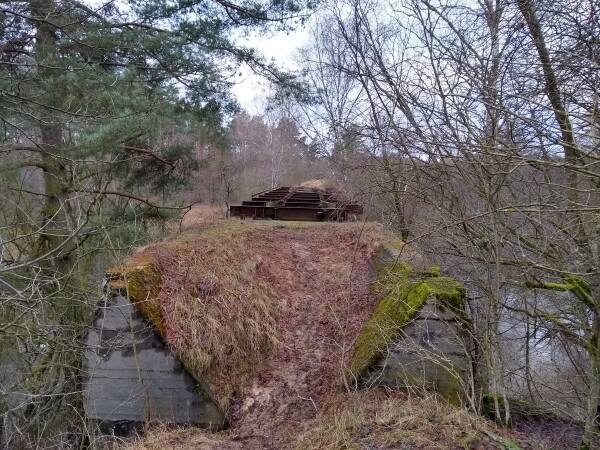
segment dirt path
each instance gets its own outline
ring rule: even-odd
[[[253,381],[251,386],[236,397],[229,412],[232,428],[225,433],[214,434],[215,440],[200,448],[239,449],[286,449],[293,438],[307,428],[328,396],[341,386],[344,362],[348,356],[355,338],[368,315],[374,301],[368,287],[368,261],[371,249],[367,246],[356,246],[356,236],[325,236],[317,230],[272,229],[268,236],[261,235],[261,255],[268,255],[262,262],[258,275],[275,284],[282,306],[279,322],[279,343],[276,351]],[[250,232],[246,239],[251,243],[257,236]]]

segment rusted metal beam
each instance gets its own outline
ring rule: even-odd
[[[362,213],[362,206],[344,202],[335,191],[325,191],[316,189],[300,187],[281,187],[271,190],[263,191],[253,195],[251,200],[245,201],[240,205],[231,205],[230,210],[230,215],[236,217],[260,219],[319,221],[327,221],[331,220],[340,221],[348,220],[349,217],[356,216]]]

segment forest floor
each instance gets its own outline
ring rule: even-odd
[[[432,397],[428,398],[380,389],[359,392],[347,390],[343,383],[344,367],[352,351],[353,343],[377,300],[369,288],[369,260],[380,243],[394,239],[379,224],[325,224],[213,220],[206,211],[193,211],[182,224],[187,231],[176,239],[145,248],[142,252],[162,261],[164,304],[168,332],[167,340],[179,354],[185,346],[201,345],[188,336],[191,322],[202,328],[201,316],[195,316],[186,302],[201,297],[207,306],[213,302],[222,310],[225,291],[238,305],[225,305],[230,316],[213,316],[224,326],[242,322],[249,309],[273,309],[274,325],[255,332],[256,341],[272,341],[273,347],[266,358],[250,350],[235,357],[248,359],[241,366],[213,360],[203,365],[218,394],[227,395],[229,429],[215,433],[191,427],[178,428],[154,427],[128,445],[129,449],[335,449],[350,448],[375,450],[380,449],[520,448],[524,449],[567,448],[578,441],[577,430],[546,428],[547,440],[542,439],[529,429],[528,434],[504,429],[463,409],[444,404]],[[249,266],[253,284],[242,291],[227,283],[247,284],[247,279],[232,278],[230,272]],[[230,349],[210,347],[225,360],[237,354]],[[194,296],[180,294],[184,283],[198,287]],[[414,264],[421,264],[414,252],[405,251],[402,256]],[[212,267],[210,273],[189,268],[199,264]],[[246,344],[237,338],[229,344],[244,349]],[[269,321],[272,316],[253,316],[255,321]],[[225,341],[229,337],[219,334],[217,341]],[[180,279],[182,267],[186,268],[184,281]],[[178,311],[171,318],[167,309]],[[223,380],[236,379],[233,385]],[[173,295],[180,299],[173,304]]]

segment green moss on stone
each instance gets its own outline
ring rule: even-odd
[[[435,389],[438,395],[450,404],[457,406],[463,406],[465,403],[465,384],[466,380],[462,378],[455,373],[448,372],[446,369],[442,369],[446,372],[446,383],[441,390],[439,387]]]
[[[159,272],[152,264],[148,264],[137,266],[128,271],[125,275],[127,295],[130,302],[135,303],[141,315],[156,328],[157,332],[164,338],[166,337],[166,330],[163,321],[159,303],[157,298],[160,291],[161,277]]]
[[[427,287],[422,285],[404,287],[390,295],[385,296],[377,305],[371,317],[357,338],[353,355],[348,367],[348,379],[352,380],[364,372],[387,348],[389,344],[397,334],[399,330],[425,302],[427,295]]]
[[[441,272],[441,268],[438,266],[431,266],[428,270],[428,272],[429,276],[433,277],[437,277],[440,276]]]
[[[392,261],[384,255],[388,248],[383,247],[373,257],[373,264],[377,277],[374,283],[374,288],[382,297],[375,307],[371,316],[363,328],[356,341],[353,355],[348,365],[346,378],[349,383],[354,383],[387,349],[397,336],[400,330],[416,313],[424,304],[430,295],[435,295],[443,305],[459,311],[464,306],[465,288],[451,278],[435,276],[425,277],[416,281],[409,279],[413,270],[408,264],[398,261]]]
[[[407,278],[412,272],[412,267],[404,262],[399,260],[400,250],[397,245],[386,244],[380,246],[375,252],[371,260],[371,263],[378,277],[382,274],[387,273],[399,275]]]

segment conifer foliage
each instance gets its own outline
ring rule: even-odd
[[[138,241],[150,222],[162,219],[183,206],[174,193],[185,185],[196,165],[192,135],[199,134],[216,109],[221,118],[237,109],[228,91],[240,65],[245,65],[277,82],[292,84],[293,80],[264,61],[254,50],[239,44],[249,32],[296,25],[312,5],[301,2],[276,0],[231,2],[224,0],[133,0],[117,1],[33,0],[0,2],[0,254],[0,416],[3,424],[0,433],[0,447],[29,446],[39,438],[60,448],[81,441],[80,404],[80,348],[76,344],[84,331],[94,301],[83,301],[93,268],[98,272],[98,254],[114,253]]]

